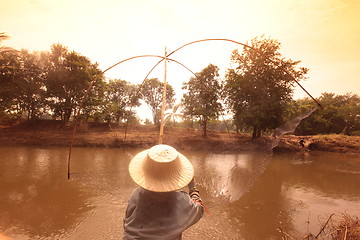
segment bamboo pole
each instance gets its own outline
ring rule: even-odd
[[[162,100],[161,117],[160,127],[159,140],[159,144],[161,144],[163,143],[164,127],[165,114],[166,104],[166,94],[167,76],[167,53],[166,48],[165,46],[165,50],[164,67],[164,82]]]

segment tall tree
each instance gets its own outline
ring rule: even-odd
[[[146,79],[143,84],[141,90],[142,99],[144,100],[151,110],[152,111],[153,119],[155,125],[159,125],[160,119],[160,113],[162,105],[163,87],[164,84],[161,82],[156,78],[152,78],[150,79]],[[173,87],[167,83],[166,88],[166,109],[171,108],[175,100],[174,98],[175,94]]]
[[[292,98],[294,83],[293,79],[286,74],[278,65],[289,72],[297,81],[304,79],[308,69],[296,67],[301,61],[294,61],[290,59],[285,59],[280,53],[280,43],[276,40],[261,37],[252,39],[249,45],[257,51],[244,47],[243,52],[240,53],[236,50],[232,52],[231,59],[234,68],[228,70],[226,77],[226,85],[227,101],[234,115],[234,119],[235,125],[239,128],[245,127],[253,130],[253,138],[259,137],[263,131],[270,129],[274,129],[284,123],[287,113],[287,107]]]
[[[109,122],[114,121],[118,123],[122,120],[127,120],[130,116],[134,117],[135,113],[133,107],[139,106],[140,104],[139,100],[140,96],[136,96],[137,86],[134,85],[124,80],[114,79],[115,80],[110,80],[106,87],[104,95],[104,109],[103,113],[105,120]]]
[[[56,117],[60,117],[65,123],[69,120],[71,116],[79,106],[87,90],[91,83],[101,72],[98,68],[97,64],[92,64],[88,58],[79,54],[74,51],[70,51],[65,47],[60,44],[55,44],[51,46],[51,51],[48,56],[46,82],[45,80],[48,97],[48,101],[49,105]],[[90,90],[90,91],[94,89],[103,81],[103,77],[100,77],[94,84]]]
[[[199,120],[203,128],[203,136],[206,137],[208,121],[212,119],[217,119],[222,107],[220,101],[222,89],[222,84],[218,74],[219,69],[217,66],[210,64],[200,72],[196,73],[196,77],[191,77],[189,81],[183,84],[183,88],[188,92],[183,95],[182,101],[184,108],[184,114],[193,117],[198,120]]]

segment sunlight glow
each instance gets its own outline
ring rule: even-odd
[[[259,0],[249,1],[239,0],[212,1],[198,0],[170,1],[160,0],[148,1],[144,0],[124,1],[106,0],[102,1],[68,0],[60,1],[50,0],[2,0],[0,11],[0,32],[4,32],[10,36],[3,44],[17,49],[25,48],[31,50],[49,50],[52,43],[60,43],[90,58],[104,69],[121,60],[132,56],[148,54],[163,55],[165,46],[171,51],[184,44],[195,40],[209,38],[226,38],[245,43],[254,37],[263,35],[277,39],[282,43],[281,53],[284,57],[302,61],[301,66],[309,68],[308,80],[301,84],[316,97],[325,92],[344,94],[348,92],[360,93],[360,44],[360,14],[360,2],[355,0],[342,1],[338,0],[306,0],[302,1],[288,0]],[[173,58],[189,67],[194,72],[200,71],[210,63],[218,65],[223,73],[228,69],[231,51],[240,47],[227,43],[204,43],[194,46],[190,46],[174,54]],[[118,78],[138,83],[152,67],[151,60],[141,61],[137,60],[108,72],[107,77]],[[184,70],[169,64],[169,81],[177,89],[181,89],[182,82],[187,81],[190,75]],[[160,68],[152,76],[162,79],[163,75]],[[294,93],[298,97],[305,97],[300,89]]]

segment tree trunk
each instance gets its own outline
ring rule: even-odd
[[[207,137],[207,120],[206,117],[203,121],[203,137]]]
[[[252,140],[255,140],[257,136],[257,126],[254,126],[253,129],[252,136]]]
[[[261,137],[261,130],[258,129],[257,134],[257,138]]]
[[[32,100],[30,104],[30,108],[29,110],[30,116],[29,114],[31,120],[35,119],[35,104],[33,100]]]
[[[256,140],[254,139],[261,137],[261,130],[257,128],[259,127],[255,126],[254,125],[252,136],[252,140]]]
[[[158,120],[156,112],[152,111],[154,125],[156,126],[157,124],[157,118]]]
[[[70,110],[66,110],[64,116],[64,122],[68,122],[70,120],[71,112]]]
[[[72,108],[70,99],[66,99],[65,103],[64,112],[64,123],[67,123],[70,119],[72,111]],[[75,111],[76,113],[76,110]]]

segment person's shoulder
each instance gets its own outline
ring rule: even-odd
[[[142,193],[143,195],[144,189],[140,187],[137,187],[132,193],[130,197],[130,199],[138,198]]]
[[[182,191],[177,191],[173,193],[176,194],[177,198],[182,198],[189,199],[190,197],[188,192],[184,191],[180,190]]]
[[[179,191],[175,191],[179,194],[183,194],[188,195],[188,192],[184,191],[185,190],[181,190]]]

